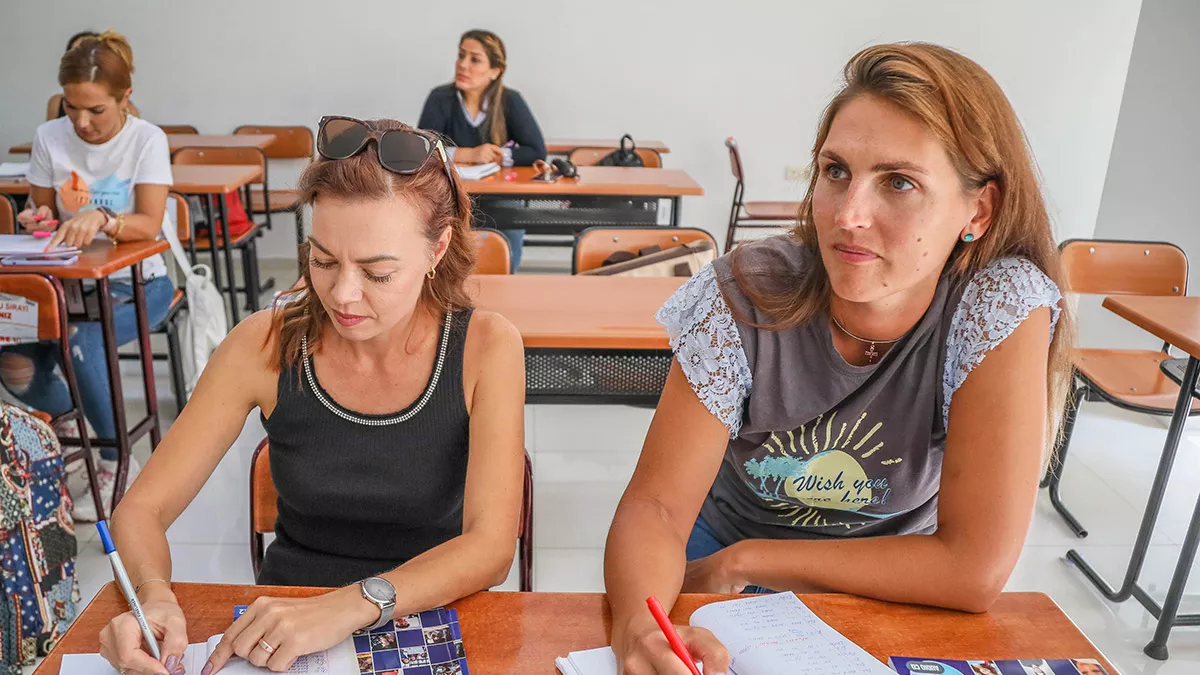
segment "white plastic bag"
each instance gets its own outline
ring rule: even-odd
[[[181,351],[181,368],[185,377],[185,388],[190,397],[211,355],[217,348],[228,332],[225,298],[214,282],[213,270],[208,266],[201,264],[191,265],[177,235],[173,208],[170,208],[172,225],[163,229],[184,281],[184,290],[187,300],[186,320],[180,322],[178,331]]]

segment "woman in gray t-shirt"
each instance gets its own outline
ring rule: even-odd
[[[1003,91],[979,65],[950,50],[924,43],[868,47],[845,68],[845,86],[824,113],[814,147],[814,172],[795,233],[743,247],[700,271],[663,306],[657,317],[668,329],[676,356],[636,471],[613,520],[606,555],[606,582],[613,613],[613,645],[627,675],[676,672],[679,664],[643,604],[649,594],[671,604],[679,592],[739,592],[749,588],[850,593],[893,601],[983,611],[997,598],[1016,562],[1030,521],[1038,481],[1069,385],[1070,315],[1060,304],[1057,251],[1025,138]],[[728,653],[705,630],[679,628],[698,659],[713,673],[728,668]]]

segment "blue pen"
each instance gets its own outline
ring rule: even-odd
[[[96,524],[105,552],[109,559],[117,582],[128,603],[133,614],[138,622],[151,655],[156,659],[161,661],[161,654],[156,638],[147,621],[134,587],[129,578],[124,566],[112,540],[106,521],[101,520]]]

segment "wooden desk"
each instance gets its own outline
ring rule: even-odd
[[[661,224],[679,225],[682,196],[703,196],[704,189],[683,170],[588,166],[578,168],[578,177],[550,182],[532,180],[536,173],[532,167],[508,168],[484,179],[464,181],[465,189],[475,198],[476,222],[481,225],[506,229],[522,229],[539,234],[576,234],[587,227],[609,225],[635,225],[651,227]],[[661,199],[670,201],[670,218],[660,217]]]
[[[152,449],[157,446],[161,436],[143,278],[140,262],[168,250],[169,244],[162,240],[123,243],[115,247],[107,240],[98,240],[86,247],[75,264],[67,266],[27,267],[0,267],[0,273],[39,273],[62,279],[95,280],[110,391],[117,437],[113,439],[92,439],[91,446],[115,447],[118,451],[117,475],[112,506],[116,506],[124,494],[132,445],[148,432],[151,437]],[[113,302],[110,292],[110,278],[115,272],[132,267],[132,280],[139,347],[147,414],[131,428],[126,418],[125,404],[113,315]],[[80,446],[80,439],[61,438],[64,445]]]
[[[172,165],[173,181],[172,190],[186,194],[222,194],[237,190],[247,184],[261,181],[262,173],[259,167],[251,165]]]
[[[533,181],[536,171],[531,167],[517,167],[505,169],[484,179],[462,181],[471,195],[508,195],[563,196],[570,195],[593,196],[637,196],[662,197],[701,196],[705,193],[703,188],[682,169],[651,169],[635,167],[578,166],[578,178],[561,178],[554,182]]]
[[[673,360],[665,329],[654,320],[654,313],[686,279],[682,278],[643,278],[543,275],[482,275],[473,277],[467,285],[479,308],[498,312],[513,322],[522,335],[525,351],[526,403],[656,405]]]
[[[655,311],[685,282],[686,278],[652,278],[549,275],[477,275],[467,284],[479,308],[497,312],[509,319],[520,330],[525,348],[667,350],[669,346],[665,329],[654,320]]]
[[[28,195],[30,191],[30,183],[24,178],[5,177],[0,179],[0,193],[14,195]]]
[[[1122,602],[1133,596],[1158,620],[1155,635],[1143,650],[1151,658],[1162,660],[1168,659],[1167,641],[1175,625],[1200,626],[1200,613],[1178,614],[1179,607],[1200,540],[1200,496],[1197,502],[1164,603],[1160,606],[1138,583],[1139,578],[1169,480],[1178,447],[1192,404],[1192,394],[1200,377],[1200,297],[1181,297],[1113,296],[1105,298],[1102,306],[1188,354],[1188,360],[1166,439],[1128,566],[1121,586],[1115,589],[1074,549],[1068,551],[1067,558],[1075,564],[1106,598],[1114,602]]]
[[[990,613],[974,615],[829,594],[801,596],[806,605],[825,621],[884,663],[889,656],[918,656],[949,659],[1090,658],[1099,660],[1111,674],[1118,672],[1048,597],[1037,593],[1004,593]],[[473,675],[557,674],[553,659],[575,651],[608,645],[612,620],[603,594],[520,593],[483,592],[451,604],[458,612],[468,664]],[[229,627],[234,605],[251,603],[258,596],[305,597],[326,592],[322,589],[184,584],[173,587],[187,618],[189,643],[201,642]],[[129,609],[114,584],[110,583],[95,597],[34,675],[58,675],[63,653],[97,653],[99,632],[112,617]],[[671,613],[675,623],[684,624],[697,607],[735,596],[683,595]]]
[[[565,155],[578,148],[607,148],[616,149],[620,147],[620,138],[598,139],[556,138],[545,141],[548,154],[560,154]],[[653,149],[660,154],[667,154],[671,151],[666,144],[657,140],[643,140],[635,137],[634,141],[637,148]]]
[[[170,153],[184,147],[255,147],[264,149],[272,144],[276,138],[273,134],[245,135],[216,135],[194,134],[167,134]],[[10,154],[31,154],[32,148],[32,142],[12,146],[8,149]]]
[[[174,183],[172,189],[189,194],[204,194],[229,192],[235,190],[248,183],[261,182],[261,171],[258,167],[247,165],[172,165]],[[0,193],[27,195],[30,189],[30,183],[24,178],[0,178]]]
[[[216,201],[217,215],[222,223],[228,223],[226,194],[262,180],[262,170],[256,165],[172,165],[174,181],[172,189],[183,194],[203,196],[207,222],[214,223],[212,201]],[[215,280],[221,278],[219,248],[225,262],[225,276],[233,324],[239,323],[240,318],[230,238],[209,236]],[[251,311],[257,311],[259,307],[258,296],[254,291],[258,286],[257,273],[247,275],[246,288]],[[189,253],[193,261],[197,259],[194,231],[188,241]],[[249,135],[245,136],[229,136],[228,138],[261,138]]]

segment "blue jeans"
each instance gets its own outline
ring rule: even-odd
[[[709,556],[727,547],[727,545],[721,542],[714,531],[702,518],[698,517],[689,536],[686,546],[686,558],[689,562]],[[757,586],[747,586],[742,592],[746,594],[756,594],[773,593],[773,591]]]
[[[113,439],[117,436],[101,324],[97,322],[72,322],[68,342],[85,414],[99,438]],[[23,355],[33,362],[32,379],[24,386],[15,386],[6,378],[4,384],[23,403],[56,417],[73,408],[66,381],[54,370],[59,364],[60,347],[52,342],[37,342],[9,346],[0,350],[0,354],[13,353]],[[114,300],[113,313],[114,332],[118,346],[137,339],[137,323],[131,282],[112,282],[109,287]],[[153,329],[166,317],[174,292],[174,286],[169,277],[161,276],[145,282],[145,290],[148,324]],[[117,460],[116,448],[100,448],[101,459]]]
[[[509,241],[511,256],[511,272],[516,273],[521,261],[523,249],[523,240],[526,230],[507,229],[503,229],[499,231]]]

